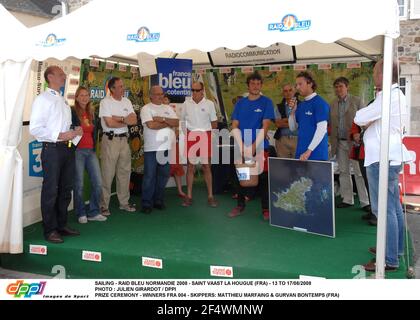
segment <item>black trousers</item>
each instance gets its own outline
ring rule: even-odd
[[[260,193],[261,199],[261,206],[262,210],[268,210],[269,208],[268,182],[268,172],[262,172],[258,177],[259,181],[258,182],[258,186],[256,187],[243,187],[239,186],[238,198],[237,205],[241,207],[245,207],[245,196],[248,196],[255,193],[255,188],[257,188],[259,195]]]
[[[66,226],[67,222],[68,206],[71,200],[71,192],[73,188],[73,184],[75,171],[75,155],[74,148],[69,148],[65,143],[43,143],[41,157],[43,172],[43,181],[41,195],[41,209],[43,221],[44,235],[46,237],[51,233],[62,229]]]
[[[364,159],[359,159],[358,161],[362,176],[363,177],[366,188],[368,195],[370,201],[369,188],[367,176],[366,167],[364,165]]]
[[[254,187],[241,187],[239,184],[238,195],[238,200],[237,205],[241,207],[245,207],[245,197],[259,192],[261,199],[261,206],[262,210],[269,210],[269,203],[268,180],[268,172],[263,171],[258,177],[258,186]],[[276,157],[276,152],[274,147],[270,146],[269,148],[264,150],[265,156],[270,157]],[[269,161],[266,158],[265,161]]]

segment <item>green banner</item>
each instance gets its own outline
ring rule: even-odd
[[[373,70],[373,63],[367,62],[353,64],[354,67],[348,68],[351,64],[344,63],[328,64],[316,64],[306,65],[306,71],[310,72],[314,78],[318,86],[316,92],[324,98],[330,104],[336,97],[333,85],[334,80],[342,76],[346,77],[350,82],[349,90],[350,94],[360,97],[365,105],[374,97]],[[249,73],[243,73],[241,68],[231,68],[229,73],[220,73],[218,69],[208,69],[202,77],[207,87],[209,86],[209,73],[217,77],[218,88],[222,98],[220,103],[229,121],[238,97],[243,97],[248,91],[246,83],[246,79]],[[263,78],[263,82],[262,93],[266,96],[273,100],[273,104],[279,104],[282,99],[282,87],[286,84],[295,84],[296,75],[302,70],[297,70],[292,66],[282,66],[281,71],[270,71],[268,67],[255,67]],[[225,67],[223,71],[227,72]]]

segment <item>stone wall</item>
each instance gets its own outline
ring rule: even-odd
[[[396,45],[397,55],[398,55],[401,68],[401,75],[411,79],[411,120],[410,135],[420,135],[420,65],[417,61],[417,54],[420,50],[420,20],[407,20],[405,21],[401,21],[400,26],[400,36],[397,40]]]
[[[69,10],[69,12],[71,12],[90,2],[90,0],[68,0],[65,2],[67,2]]]

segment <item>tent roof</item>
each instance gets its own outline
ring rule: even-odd
[[[346,60],[354,58],[360,60],[362,57],[373,60],[377,57],[382,55],[383,51],[383,36],[376,36],[371,39],[363,41],[357,41],[347,38],[342,39],[334,43],[321,43],[313,40],[305,42],[299,45],[295,46],[296,56],[296,63],[313,62],[318,62],[322,60],[330,61],[346,59]],[[192,59],[195,66],[209,67],[210,63],[207,52],[200,51],[200,50],[193,49],[182,53],[178,53],[170,51],[165,51],[155,55],[158,57],[188,59]],[[131,63],[137,63],[137,56],[114,55],[113,59],[120,60]]]
[[[297,59],[304,59],[333,56],[355,56],[353,52],[333,42],[339,40],[349,42],[359,50],[373,55],[382,53],[382,39],[373,37],[386,35],[396,38],[399,34],[399,25],[397,11],[397,2],[393,0],[354,0],[350,2],[331,0],[322,0],[322,9],[319,2],[311,0],[284,0],[280,1],[266,0],[242,0],[239,6],[237,1],[214,0],[203,5],[192,0],[169,1],[165,0],[156,0],[151,4],[136,0],[118,0],[118,7],[114,3],[95,0],[66,16],[32,28],[24,41],[28,47],[25,51],[27,57],[42,60],[52,57],[62,60],[70,56],[81,58],[92,56],[110,57],[114,55],[133,56],[140,52],[157,55],[168,50],[179,53],[181,58],[185,52],[195,49],[206,53],[222,46],[232,49],[240,49],[249,45],[267,47],[275,43],[281,43],[297,46]],[[292,30],[286,31],[270,30],[270,25],[279,26],[286,15],[294,15],[301,27],[310,26],[305,30]],[[152,37],[146,41],[138,36],[140,28],[145,26]],[[349,37],[354,40],[342,40]]]
[[[29,29],[19,21],[6,9],[0,4],[0,30],[3,30],[0,33],[0,42],[2,45],[0,52],[0,62],[9,59],[17,61],[24,60],[28,58],[28,52],[23,48],[27,46],[23,40],[22,42],[22,37],[24,37],[26,42],[25,34],[26,35]]]

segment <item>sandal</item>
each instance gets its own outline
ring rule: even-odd
[[[187,195],[184,199],[184,200],[182,204],[183,207],[187,207],[191,206],[193,201],[192,202],[192,198],[189,198]]]
[[[211,207],[216,207],[218,206],[218,202],[216,201],[214,197],[209,197],[208,200],[208,205]]]

